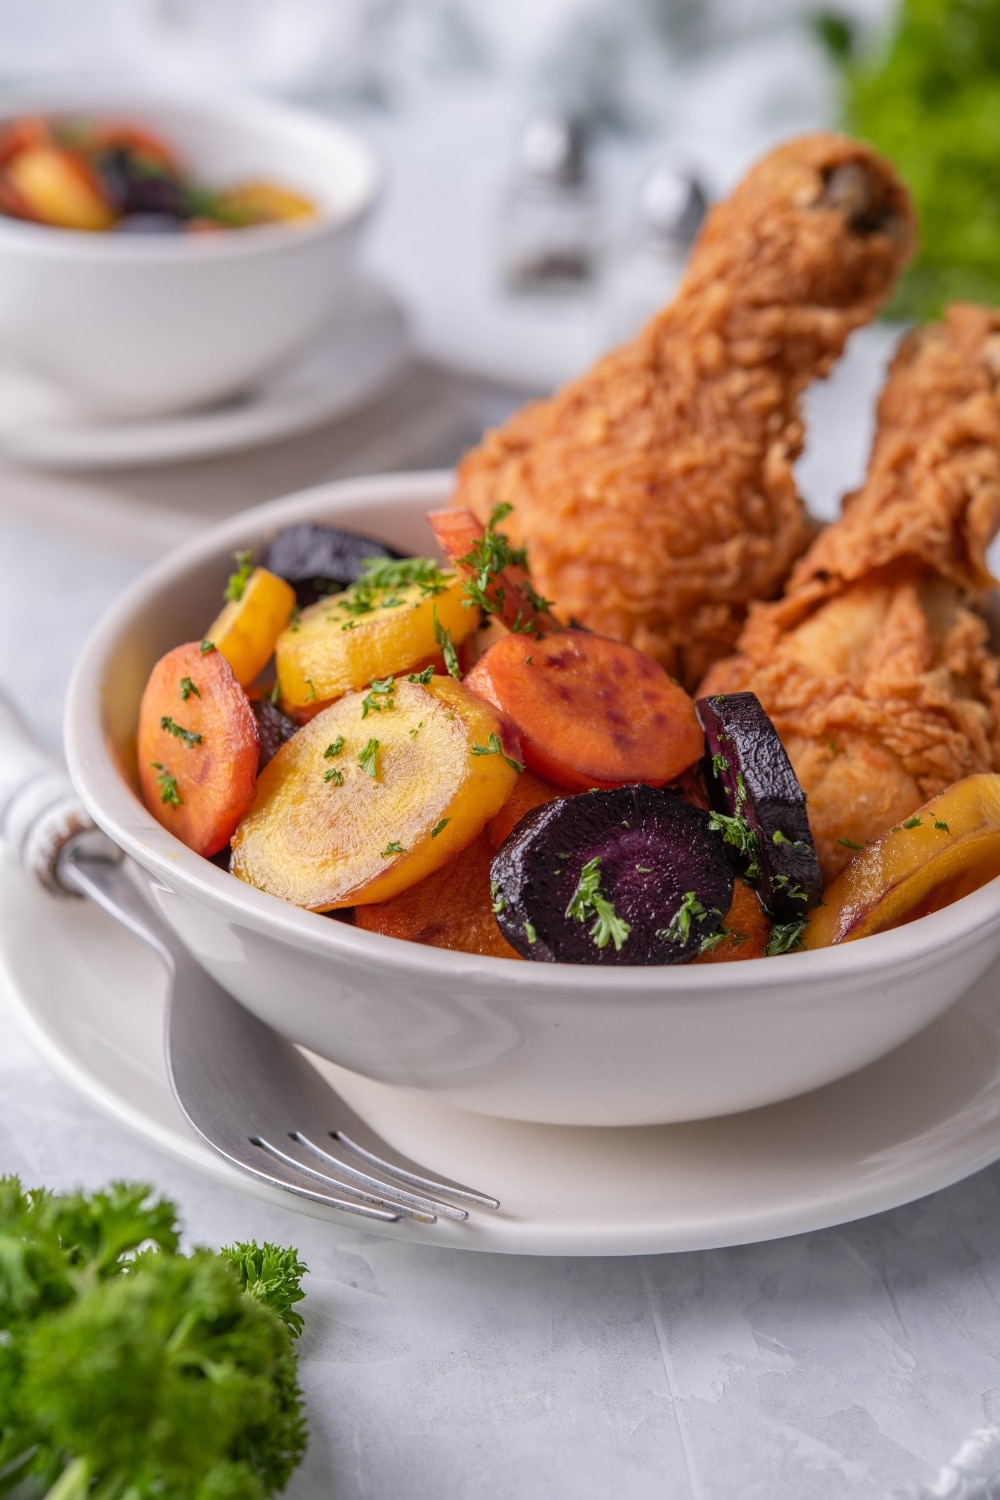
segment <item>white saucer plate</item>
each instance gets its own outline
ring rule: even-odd
[[[0,366],[0,456],[56,470],[160,465],[244,450],[299,434],[357,410],[379,393],[401,369],[410,351],[406,317],[391,294],[371,279],[360,279],[337,320],[317,337],[306,353],[238,400],[178,415],[146,420],[103,420],[85,413],[69,395],[25,370],[9,365]]]
[[[527,1125],[454,1111],[317,1061],[351,1105],[388,1141],[434,1170],[498,1196],[501,1213],[477,1213],[465,1224],[375,1226],[257,1186],[200,1143],[177,1110],[167,1080],[162,1047],[164,983],[156,960],[105,915],[81,902],[56,900],[29,883],[9,858],[0,858],[0,991],[38,1049],[70,1083],[129,1130],[197,1170],[311,1215],[389,1235],[458,1248],[521,1254],[613,1255],[706,1249],[816,1230],[894,1207],[953,1183],[1000,1158],[1000,1015],[994,978],[987,976],[944,1016],[894,1053],[847,1079],[778,1106],[711,1121],[637,1129],[585,1129]]]

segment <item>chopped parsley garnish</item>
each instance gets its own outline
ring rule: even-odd
[[[362,719],[366,718],[370,711],[379,712],[393,710],[395,706],[394,697],[394,678],[390,676],[384,679],[372,679],[369,693],[362,701]],[[385,702],[377,702],[376,698],[384,698]]]
[[[490,894],[491,894],[492,910],[494,914],[500,914],[506,909],[506,900],[500,893],[500,885],[498,881],[492,880]]]
[[[341,754],[345,743],[343,734],[336,736],[336,739],[327,746],[323,753],[323,757],[327,759],[333,759]]]
[[[391,841],[381,853],[381,857],[384,858],[407,852],[403,846],[397,841]]]
[[[529,945],[534,945],[537,941],[537,935],[536,930],[530,921],[525,921],[523,925],[523,930],[527,941]]]
[[[309,694],[305,697],[305,702],[309,702],[316,701],[317,697],[315,686],[311,678],[307,678],[303,679],[310,689]]]
[[[291,633],[298,633],[300,629],[301,612],[301,608],[297,603],[293,606],[287,627]]]
[[[721,776],[723,772],[729,769],[729,762],[725,755],[721,753],[717,753],[712,756],[711,767],[712,773],[717,777]]]
[[[527,570],[527,557],[525,548],[514,548],[506,534],[495,529],[514,507],[503,501],[493,507],[483,534],[474,544],[468,554],[457,561],[472,573],[463,579],[464,607],[479,607],[485,615],[502,615],[506,594],[500,580],[505,569],[509,567]],[[548,610],[552,602],[539,595],[526,578],[517,582],[517,591],[524,596],[533,614],[527,618],[520,608],[509,628],[516,633],[539,634],[536,616]]]
[[[902,824],[903,829],[913,829],[922,826],[922,820],[919,815],[915,814],[909,819]]]
[[[745,802],[747,796],[745,782],[742,772],[737,772],[736,777],[736,804],[738,811]]]
[[[407,681],[414,684],[427,685],[434,674],[434,667],[432,663],[426,667],[421,673],[409,673],[407,677]]]
[[[377,757],[380,746],[379,740],[372,737],[358,755],[358,762],[362,770],[373,779],[377,779]]]
[[[446,574],[430,559],[416,557],[403,559],[382,558],[368,559],[363,562],[363,571],[355,584],[328,600],[326,618],[331,621],[347,615],[347,621],[340,626],[344,630],[352,628],[357,620],[381,608],[390,609],[402,607],[406,602],[405,591],[415,589],[421,599],[433,597],[447,589],[453,578],[453,574]]]
[[[417,726],[408,731],[409,736],[411,739],[415,739],[419,731],[423,726],[423,721],[419,721]]]
[[[277,678],[267,696],[270,702],[275,705],[279,703],[282,695],[280,682]]]
[[[447,669],[451,676],[460,680],[462,675],[456,653],[449,630],[441,625],[437,613],[436,605],[433,609],[433,627],[435,641],[439,647]]]
[[[533,657],[534,656],[530,655],[525,658],[525,665],[529,665],[533,664]]]
[[[450,818],[442,818],[431,831],[431,838],[434,839],[441,833],[451,820]]]
[[[331,767],[324,774],[324,782],[327,783],[331,782],[338,787],[343,786],[344,782],[343,772],[339,768]]]
[[[802,846],[803,841],[799,840],[790,840],[780,829],[776,829],[772,837],[772,842],[776,845],[783,845],[795,848]]]
[[[183,805],[183,798],[179,795],[177,779],[159,762],[151,762],[150,766],[158,772],[156,780],[160,790],[162,803],[176,808]]]
[[[847,838],[842,837],[837,839],[838,844],[855,852],[861,851],[864,846],[853,841]]]
[[[756,834],[749,826],[745,818],[739,815],[731,816],[713,810],[708,828],[721,833],[724,841],[746,860],[745,875],[752,880],[760,874],[759,857],[759,848]]]
[[[808,903],[808,895],[802,888],[792,881],[786,873],[775,877],[773,881],[774,886],[785,891],[789,899]]]
[[[177,724],[168,716],[162,716],[160,720],[160,728],[182,741],[190,749],[203,742],[203,738],[201,734],[188,730]]]
[[[724,926],[720,926],[715,933],[710,934],[702,938],[699,949],[699,954],[711,953],[722,941],[731,936],[729,932]],[[739,937],[745,935],[735,935]]]
[[[677,945],[685,944],[690,940],[692,920],[702,923],[709,915],[699,900],[695,891],[691,890],[684,893],[680,906],[671,919],[667,927],[658,931],[656,936]]]
[[[201,698],[200,691],[189,676],[183,676],[180,681],[179,697],[185,702],[193,695]]]
[[[638,865],[637,864],[635,868],[637,873],[652,873],[652,867],[649,867]]]
[[[606,899],[601,892],[600,856],[588,861],[581,871],[577,886],[566,910],[567,918],[584,922],[592,916],[596,919],[588,931],[597,947],[603,950],[611,940],[617,952],[621,950],[631,931],[631,924],[616,915],[614,904]]]
[[[247,550],[235,552],[234,557],[237,567],[228,579],[224,593],[224,600],[231,602],[239,602],[243,597],[247,583],[253,571],[252,553]]]
[[[494,732],[489,735],[487,745],[484,746],[474,742],[471,751],[472,756],[501,755],[508,765],[519,774],[524,770],[523,764],[507,755],[504,750],[498,734]]]
[[[199,649],[202,656],[206,655],[212,652],[216,649],[214,643],[206,639],[202,639]]]
[[[802,938],[807,919],[803,916],[787,923],[773,925],[766,951],[767,956],[777,956],[805,947]]]
[[[935,820],[934,825],[933,824],[935,830],[943,831],[950,834],[950,828],[948,824],[940,820]]]

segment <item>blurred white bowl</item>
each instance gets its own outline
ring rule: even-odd
[[[277,224],[211,234],[176,235],[93,233],[58,229],[0,216],[0,351],[66,387],[102,416],[159,416],[232,397],[262,378],[301,348],[335,316],[351,285],[358,232],[377,195],[379,174],[372,150],[349,130],[305,112],[257,100],[67,87],[51,94],[7,98],[0,112],[0,126],[21,114],[122,119],[162,134],[196,181],[221,186],[264,177],[305,195],[320,209],[317,221]]]
[[[432,546],[424,512],[448,503],[451,475],[394,475],[329,485],[233,517],[197,536],[143,576],[110,610],[86,644],[69,691],[65,749],[74,783],[95,820],[149,875],[162,913],[206,969],[253,1012],[292,1039],[360,1075],[419,1090],[456,1107],[509,1118],[569,1125],[636,1125],[704,1118],[769,1104],[830,1082],[878,1058],[928,1024],[995,962],[1000,951],[1000,878],[946,908],[893,931],[827,949],[702,967],[612,967],[521,962],[448,951],[374,934],[292,906],[242,883],[184,846],[149,814],[134,791],[135,732],[140,695],[153,662],[179,642],[198,638],[212,618],[236,548],[260,549],[281,525],[307,520],[338,523],[420,555]]]

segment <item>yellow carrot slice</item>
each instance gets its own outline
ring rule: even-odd
[[[319,911],[386,900],[420,881],[466,847],[507,800],[519,771],[518,745],[493,707],[448,677],[432,677],[426,685],[382,679],[366,694],[348,694],[324,710],[280,749],[258,779],[257,796],[233,837],[232,870],[239,878],[288,902]]]
[[[1000,774],[981,774],[964,778],[917,810],[915,814],[857,852],[848,865],[824,892],[824,904],[812,911],[803,936],[806,948],[816,948],[860,938],[907,922],[952,903],[1000,874]]]
[[[245,687],[253,682],[272,656],[277,639],[292,617],[296,601],[294,590],[286,581],[260,566],[242,580],[237,572],[230,586],[236,581],[237,597],[230,598],[206,633],[206,638],[230,664],[238,682]]]

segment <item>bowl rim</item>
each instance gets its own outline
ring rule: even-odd
[[[126,261],[135,264],[190,264],[221,259],[261,256],[286,248],[338,238],[354,230],[369,215],[383,189],[386,173],[383,158],[367,138],[336,119],[290,104],[237,91],[209,92],[188,87],[160,85],[147,87],[81,82],[70,85],[28,88],[5,94],[0,106],[0,126],[22,114],[59,115],[89,111],[124,112],[162,105],[228,117],[233,123],[302,129],[335,143],[339,150],[352,153],[362,168],[363,181],[355,202],[334,217],[325,209],[312,221],[246,226],[237,233],[194,235],[118,235],[51,226],[0,214],[0,249],[10,248],[46,258],[116,264]]]
[[[119,771],[103,726],[102,695],[106,662],[127,632],[133,614],[195,566],[228,556],[247,541],[247,534],[306,519],[334,521],[339,511],[408,500],[427,510],[447,502],[455,480],[450,470],[407,472],[328,482],[247,509],[205,527],[145,571],[111,604],[83,644],[68,687],[63,738],[71,778],[90,815],[118,846],[167,887],[273,939],[317,954],[394,974],[402,984],[417,978],[473,985],[478,977],[492,988],[503,973],[513,981],[522,999],[527,990],[542,996],[571,986],[581,1004],[606,998],[609,986],[635,1000],[656,991],[664,1003],[705,1002],[789,986],[807,995],[810,981],[818,981],[817,996],[831,984],[890,970],[895,978],[936,965],[1000,924],[1000,876],[949,906],[904,926],[841,945],[724,965],[641,966],[527,963],[433,947],[373,933],[287,903],[243,883],[187,847],[153,818]],[[738,985],[725,983],[735,973]]]

